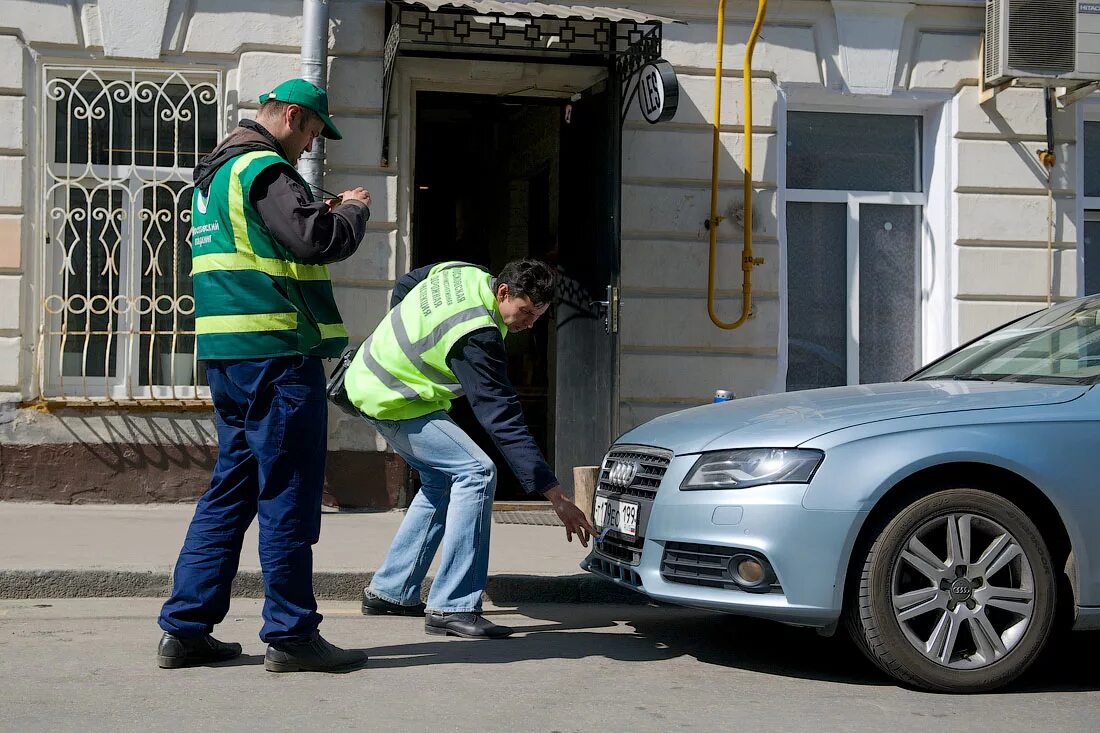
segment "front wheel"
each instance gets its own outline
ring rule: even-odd
[[[906,507],[882,528],[866,553],[855,590],[847,605],[847,627],[865,654],[887,673],[915,687],[944,692],[980,692],[995,689],[1018,677],[1035,661],[1051,636],[1056,608],[1056,587],[1050,552],[1033,522],[1016,505],[993,493],[972,489],[950,489],[927,496]]]

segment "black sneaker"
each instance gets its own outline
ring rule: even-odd
[[[209,635],[191,638],[181,637],[165,632],[158,645],[157,657],[158,667],[167,669],[227,661],[242,655],[241,644],[220,642]]]
[[[434,635],[450,635],[468,638],[504,638],[513,634],[514,630],[509,627],[495,624],[487,620],[479,613],[466,612],[454,613],[444,613],[429,611],[425,617],[425,632]]]
[[[303,671],[330,672],[349,671],[360,667],[367,663],[369,657],[363,652],[338,648],[325,640],[316,630],[311,636],[305,639],[271,642],[266,653],[264,665],[266,670],[272,672],[294,672]]]
[[[360,612],[365,615],[424,616],[425,604],[405,605],[397,604],[376,596],[364,589]]]

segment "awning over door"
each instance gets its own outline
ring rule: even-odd
[[[677,21],[624,8],[586,5],[568,5],[534,2],[483,0],[390,0],[386,59],[387,69],[398,54],[444,55],[457,54],[489,56],[502,54],[538,59],[566,60],[572,63],[607,65],[618,56],[641,53],[650,58],[659,57],[663,24]]]
[[[399,0],[394,4],[410,6],[421,6],[433,11],[444,9],[458,9],[474,11],[479,14],[515,17],[602,20],[613,22],[627,21],[637,23],[674,23],[679,21],[665,17],[638,12],[624,7],[555,4],[519,1],[509,2],[500,2],[489,0],[470,0],[463,2],[448,0]]]
[[[518,60],[600,66],[607,69],[614,83],[622,87],[622,98],[629,101],[632,82],[645,65],[661,57],[663,23],[681,22],[669,18],[640,12],[623,7],[492,0],[388,0],[387,17],[389,25],[384,56],[383,93],[383,115],[387,123],[391,82],[398,59],[403,56],[468,57],[495,60]],[[389,157],[387,124],[383,124],[383,165],[387,165]]]

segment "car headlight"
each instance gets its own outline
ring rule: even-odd
[[[824,453],[816,450],[767,448],[755,448],[706,453],[699,458],[681,485],[680,490],[740,489],[775,483],[808,483],[824,457]]]

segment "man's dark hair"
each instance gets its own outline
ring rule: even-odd
[[[540,307],[551,303],[555,294],[556,274],[553,268],[545,262],[534,259],[523,259],[508,262],[497,277],[497,286],[507,283],[511,297],[528,297],[535,306]]]
[[[261,104],[259,110],[264,116],[275,117],[280,117],[291,103],[280,100],[269,100]],[[299,131],[304,132],[312,120],[317,117],[316,113],[304,106],[298,105],[302,109],[302,114],[299,119],[298,126]]]

